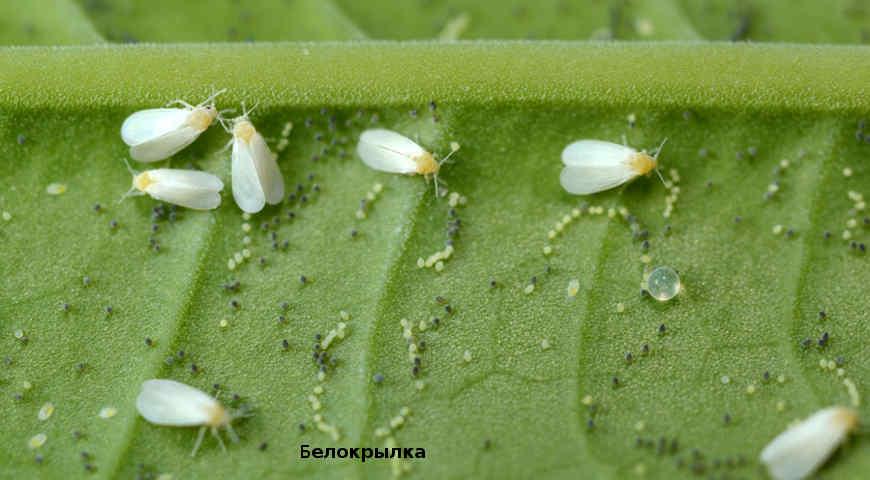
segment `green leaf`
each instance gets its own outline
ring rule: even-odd
[[[851,402],[841,376],[819,368],[819,360],[843,358],[844,373],[864,395],[870,377],[864,357],[868,325],[862,293],[870,277],[866,257],[840,238],[853,206],[847,191],[867,192],[867,145],[856,140],[856,123],[868,110],[866,49],[856,47],[491,42],[464,44],[303,44],[5,49],[0,52],[0,210],[12,216],[1,222],[0,352],[7,361],[0,376],[0,447],[8,476],[55,478],[93,467],[97,478],[171,472],[178,478],[251,478],[313,475],[338,478],[390,476],[391,462],[299,459],[300,446],[384,446],[376,432],[408,406],[410,415],[392,435],[400,447],[425,447],[427,458],[407,461],[411,478],[546,477],[694,477],[693,472],[757,476],[757,453],[787,423],[824,406]],[[151,219],[156,202],[143,196],[116,203],[130,185],[118,128],[130,112],[180,98],[197,103],[212,87],[229,89],[218,101],[221,108],[260,102],[252,119],[265,136],[278,139],[287,121],[293,122],[289,148],[278,155],[290,192],[300,185],[298,198],[253,216],[250,233],[227,188],[222,207],[214,212],[177,211],[175,219]],[[678,169],[681,192],[671,219],[662,218],[667,191],[654,176],[587,199],[567,195],[558,184],[560,150],[571,140],[590,137],[618,142],[624,133],[630,145],[650,149],[669,138],[660,157],[663,175]],[[444,247],[449,207],[423,179],[371,172],[354,155],[357,135],[372,124],[398,130],[443,155],[453,140],[462,146],[442,172],[448,188],[467,197],[453,256],[440,274],[415,263]],[[242,440],[223,453],[209,437],[196,458],[189,458],[196,429],[157,427],[138,417],[134,403],[143,379],[171,377],[210,392],[220,383],[222,402],[256,406],[256,416],[236,424]],[[663,305],[637,295],[643,272],[641,243],[620,216],[582,214],[550,242],[547,231],[584,201],[607,208],[625,207],[649,233],[651,263],[678,268],[685,290]],[[214,127],[170,163],[217,172],[230,185],[226,133]],[[858,478],[869,468],[866,438],[857,438],[824,471],[833,478]],[[349,312],[348,335],[328,350],[337,363],[320,383],[311,345],[342,321],[340,311]],[[426,322],[420,374],[414,378],[400,321]],[[385,187],[363,221],[355,217],[360,202],[378,181]],[[316,412],[342,432],[338,442],[313,427]],[[864,214],[856,211],[855,241],[867,242]],[[231,272],[227,261],[247,247],[253,256]],[[27,441],[41,431],[49,439],[38,451],[28,450]],[[53,417],[41,422],[36,413],[46,401],[55,405]],[[307,399],[317,385],[324,388],[318,413]],[[66,193],[53,197],[44,190],[53,181],[67,185]],[[581,284],[576,299],[565,293],[573,278]],[[781,189],[767,202],[763,195],[775,180]],[[119,410],[114,418],[97,417],[107,405]],[[823,332],[831,334],[827,348],[814,345]],[[669,447],[657,454],[660,437]],[[238,291],[223,288],[238,279]]]
[[[86,10],[105,37],[111,41],[130,43],[139,41],[162,42],[231,41],[318,40],[347,40],[364,38],[364,34],[329,0],[298,0],[290,1],[268,0],[254,0],[241,3],[233,0],[218,0],[207,2],[180,2],[169,0],[160,0],[145,2],[105,2],[98,0],[82,1]]]
[[[0,45],[59,45],[99,43],[103,39],[73,0],[33,0],[25,6],[17,2],[5,2],[0,5]]]
[[[180,477],[390,476],[393,463],[299,459],[299,446],[383,446],[377,433],[407,405],[412,412],[392,436],[400,445],[427,448],[427,459],[407,462],[414,477],[578,477],[755,475],[757,451],[791,420],[826,405],[851,401],[841,378],[818,367],[820,360],[843,357],[844,375],[865,391],[861,338],[868,329],[859,296],[867,275],[863,256],[840,238],[852,204],[845,192],[866,188],[865,147],[856,141],[855,122],[867,112],[864,49],[669,44],[640,46],[514,43],[436,45],[420,44],[174,46],[97,49],[15,49],[0,52],[0,205],[12,217],[0,223],[4,259],[0,271],[11,287],[0,291],[0,349],[8,360],[0,378],[1,446],[9,475],[57,477],[90,468],[100,477],[125,477],[170,471]],[[420,2],[413,8],[392,2],[300,1],[130,2],[89,0],[38,2],[29,9],[3,7],[2,44],[87,44],[101,41],[330,40],[373,38],[733,39],[856,43],[867,37],[863,2],[566,2]],[[228,191],[217,213],[180,212],[153,224],[150,198],[114,202],[129,186],[117,130],[127,113],[178,97],[194,101],[223,86],[222,107],[259,102],[255,124],[276,140],[288,120],[296,125],[280,158],[289,186],[299,184],[310,198],[267,210],[251,220],[250,245]],[[667,135],[662,169],[678,168],[683,190],[672,219],[662,219],[666,193],[653,177],[592,199],[597,205],[628,208],[651,233],[651,261],[679,268],[686,290],[668,305],[636,296],[643,270],[640,244],[620,217],[581,217],[550,243],[546,232],[581,202],[558,187],[559,150],[580,136],[617,140],[623,133],[634,146],[652,148]],[[443,248],[447,208],[421,179],[379,175],[363,167],[352,152],[360,130],[375,124],[402,131],[441,154],[456,140],[463,146],[442,176],[468,198],[454,255],[442,273],[416,269],[417,258]],[[196,459],[188,458],[195,431],[157,427],[140,420],[133,406],[142,379],[176,378],[208,391],[219,382],[224,403],[256,405],[258,415],[236,425],[244,440],[224,455],[210,438]],[[214,129],[171,162],[216,171],[229,183],[226,135]],[[320,384],[310,350],[315,335],[333,329],[349,311],[349,335],[329,350],[338,363]],[[417,390],[399,320],[426,321],[436,315],[443,321],[417,335],[427,343]],[[863,438],[835,458],[824,474],[859,478],[866,467]],[[343,434],[338,443],[314,428],[309,397],[317,384],[323,387],[321,414]],[[375,181],[386,187],[363,221],[353,215]],[[231,273],[226,262],[247,245],[254,257]],[[827,331],[832,336],[826,349],[799,346]],[[27,450],[27,440],[43,431],[49,439],[38,451]],[[57,198],[44,192],[50,182],[62,182],[69,190]],[[45,401],[56,406],[47,422],[35,416]],[[781,191],[765,202],[762,194],[778,179]],[[573,301],[565,291],[575,278],[582,287]],[[107,405],[119,410],[110,420],[96,416]],[[866,241],[858,212],[855,242]],[[443,296],[455,312],[449,316],[435,296]],[[771,173],[787,157],[788,170]],[[238,278],[237,292],[222,288]],[[533,276],[535,292],[523,293]]]

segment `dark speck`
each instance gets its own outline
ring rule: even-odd
[[[823,347],[827,346],[828,340],[829,342],[829,333],[825,331],[818,341],[818,346]]]

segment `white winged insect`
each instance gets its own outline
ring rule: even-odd
[[[767,467],[771,477],[777,480],[797,480],[806,478],[818,469],[858,424],[858,415],[853,409],[835,406],[820,410],[796,425],[789,428],[772,440],[761,452],[760,459]]]
[[[186,427],[201,426],[191,456],[195,456],[202,442],[206,429],[210,429],[212,434],[218,441],[221,447],[225,451],[225,446],[217,430],[222,427],[226,429],[230,438],[234,443],[238,442],[238,437],[230,424],[237,418],[244,415],[235,415],[224,407],[214,398],[198,389],[176,381],[165,379],[154,379],[143,382],[141,391],[136,401],[137,410],[149,422],[157,425]]]
[[[221,202],[221,197],[220,193],[223,188],[223,182],[216,176],[206,172],[194,170],[168,169],[164,168],[148,170],[140,172],[133,170],[128,163],[127,167],[133,177],[131,189],[124,195],[123,199],[129,196],[147,194],[155,199],[197,210],[209,210],[217,208]]]
[[[565,166],[560,175],[560,182],[564,189],[570,193],[580,195],[596,193],[616,187],[654,170],[658,173],[657,167],[658,163],[657,158],[667,139],[665,139],[652,157],[644,151],[638,151],[630,147],[600,140],[580,140],[567,145],[562,152],[561,158]]]
[[[276,156],[270,150],[261,134],[257,131],[248,118],[250,111],[244,111],[242,115],[233,120],[231,132],[233,136],[232,143],[231,163],[233,196],[240,209],[247,213],[255,213],[261,211],[266,203],[274,205],[279,203],[283,200],[284,190],[284,180],[277,163]]]
[[[188,146],[213,123],[218,114],[214,100],[226,90],[221,90],[214,93],[201,103],[195,106],[180,100],[173,101],[163,108],[140,110],[127,117],[121,126],[121,136],[124,142],[130,146],[130,156],[139,162],[154,162],[168,158]],[[180,104],[183,108],[167,108],[174,104]]]
[[[452,144],[450,153],[440,161],[436,161],[434,155],[410,139],[394,131],[383,129],[370,129],[364,131],[360,136],[357,148],[357,152],[365,164],[376,170],[392,173],[411,175],[419,174],[424,176],[428,179],[430,175],[435,179],[436,196],[438,189],[438,174],[442,165],[459,149],[458,144]]]

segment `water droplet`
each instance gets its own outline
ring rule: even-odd
[[[654,269],[647,278],[647,290],[652,297],[659,301],[668,301],[677,295],[681,289],[681,283],[678,273],[672,268],[665,266],[661,266]]]

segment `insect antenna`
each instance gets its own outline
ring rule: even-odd
[[[248,118],[251,113],[258,107],[259,103],[259,101],[258,101],[249,109],[247,109],[244,102],[242,102],[242,113],[241,117],[244,118]]]
[[[139,172],[138,172],[133,169],[132,168],[126,158],[123,159],[123,160],[128,171],[132,176],[136,176]]]
[[[140,195],[136,190],[135,186],[131,186],[129,190],[125,193],[122,196],[117,202],[118,205],[123,202],[127,198],[132,196],[136,196]],[[128,162],[125,157],[123,160],[129,173],[135,178],[139,173],[133,169]]]
[[[652,157],[657,160],[658,156],[669,138],[665,137],[659,146],[656,150],[656,154]]]
[[[189,110],[193,110],[196,106],[190,104],[185,101],[180,99],[176,99],[176,100],[171,101],[166,104],[165,107],[167,107],[178,104],[184,107]]]
[[[439,171],[442,165],[448,162],[448,161],[453,154],[459,150],[459,145],[455,143],[451,145],[451,149],[450,153],[438,162]],[[447,182],[440,178],[438,172],[433,175],[433,179],[435,184],[435,192],[436,198],[440,198],[439,191],[439,184],[447,185]]]
[[[226,88],[215,91],[213,89],[213,93],[201,103],[196,106],[200,107],[210,105],[214,108],[214,101],[216,97],[226,92],[227,90]]]
[[[656,150],[656,153],[652,156],[656,161],[656,166],[655,170],[663,185],[667,186],[665,180],[662,175],[658,167],[658,157],[661,151],[669,138],[665,137],[659,146]]]
[[[231,113],[235,112],[235,109],[229,109],[218,112],[217,119],[221,126],[226,132],[232,134],[231,130],[232,128],[231,124],[232,120],[223,117],[223,113]]]
[[[116,203],[119,204],[123,202],[127,198],[134,196],[139,196],[139,195],[136,191],[135,187],[131,187],[128,191],[123,194]]]
[[[443,164],[448,162],[448,161],[452,155],[460,149],[459,145],[457,144],[452,144],[450,153],[441,160],[438,163],[439,167]]]
[[[218,110],[216,118],[227,133],[231,133],[231,124],[232,120],[225,117],[224,115],[233,113],[237,112],[235,108],[227,108],[229,109]]]

